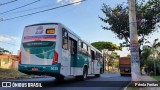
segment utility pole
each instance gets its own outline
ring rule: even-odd
[[[129,0],[129,19],[130,33],[130,45],[131,59],[131,69],[132,81],[140,81],[140,75],[141,77],[140,70],[140,65],[139,50],[139,45],[138,40],[137,29],[136,14],[135,6],[136,0]]]

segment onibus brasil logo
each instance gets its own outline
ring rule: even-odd
[[[41,83],[32,83],[26,82],[28,83],[24,82],[25,83],[21,82],[2,82],[2,85],[0,86],[5,87],[42,87]]]

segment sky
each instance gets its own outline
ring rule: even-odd
[[[17,52],[20,48],[20,45],[23,31],[25,26],[38,23],[54,22],[58,22],[63,24],[78,35],[83,39],[90,43],[99,41],[103,41],[112,42],[115,44],[119,45],[119,43],[123,42],[123,41],[116,38],[115,34],[114,34],[110,31],[101,29],[101,25],[108,25],[104,23],[97,17],[99,16],[104,17],[104,15],[100,9],[102,8],[102,4],[104,3],[114,8],[117,4],[120,4],[127,1],[128,0],[86,0],[86,1],[69,6],[49,11],[33,15],[11,20],[0,22],[0,28],[1,26],[0,33],[0,47],[1,47],[12,52],[14,53],[12,54],[17,54]],[[12,3],[3,5],[0,5],[0,19],[4,19],[3,20],[23,15],[51,8],[79,1],[81,0],[15,0],[16,1]],[[123,48],[123,50],[124,51],[118,52],[121,56],[125,56],[130,52],[125,48]],[[154,33],[154,38],[152,35],[150,39],[150,40],[154,39],[160,35],[160,33]],[[16,8],[25,5],[30,3],[34,3],[23,8],[18,9],[14,10]],[[14,0],[0,0],[0,4],[5,3],[10,1],[14,1]],[[8,11],[10,10],[11,12]]]

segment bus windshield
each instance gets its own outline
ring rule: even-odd
[[[24,46],[25,51],[31,54],[33,54],[40,58],[52,59],[53,57],[54,52],[55,48],[55,42],[49,41],[33,41],[31,42],[27,42],[23,43],[23,48]]]
[[[53,45],[54,43],[55,42],[47,41],[30,41],[32,42],[27,42],[23,43],[23,46],[27,48],[28,47],[48,47]]]

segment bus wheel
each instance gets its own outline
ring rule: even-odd
[[[86,66],[83,70],[83,75],[81,76],[76,76],[76,80],[86,80],[87,78],[87,69]]]
[[[60,81],[64,80],[64,77],[60,76],[55,76],[56,80]]]
[[[87,78],[87,68],[85,67],[83,71],[83,80],[86,80]]]
[[[124,76],[124,74],[120,74],[120,76]]]
[[[100,77],[100,74],[95,74],[96,77]]]
[[[100,74],[104,73],[103,72],[103,69],[101,67],[100,69]]]
[[[101,72],[101,68],[100,70],[100,73],[99,74],[95,74],[96,77],[100,77]]]

